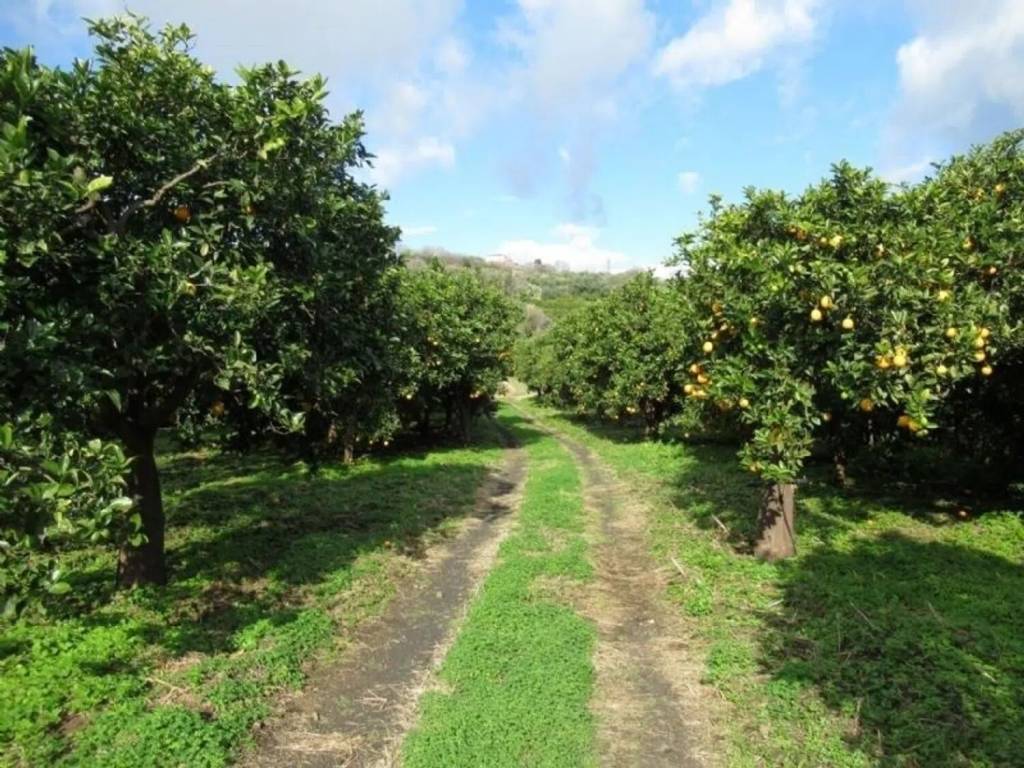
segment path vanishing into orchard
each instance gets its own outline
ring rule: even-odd
[[[496,416],[506,444],[503,458],[480,487],[474,509],[456,535],[424,552],[416,568],[398,584],[395,597],[380,617],[360,627],[341,658],[315,666],[304,689],[283,703],[277,716],[261,725],[255,747],[240,762],[251,767],[527,765],[692,767],[715,765],[706,695],[700,692],[699,661],[689,656],[685,630],[664,599],[673,565],[655,562],[647,539],[645,506],[589,448],[519,408],[514,393]]]

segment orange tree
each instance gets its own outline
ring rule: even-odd
[[[72,438],[117,440],[130,461],[127,494],[134,503],[120,515],[135,526],[120,538],[119,579],[124,584],[165,581],[164,522],[153,438],[197,390],[208,386],[245,391],[248,403],[292,430],[303,424],[280,393],[286,375],[311,357],[300,326],[311,315],[328,324],[334,316],[311,311],[311,305],[326,298],[312,279],[344,253],[350,265],[360,264],[368,251],[390,250],[393,237],[386,228],[352,223],[381,215],[374,194],[355,184],[346,170],[360,161],[360,122],[355,117],[338,126],[327,119],[322,80],[299,81],[282,65],[243,72],[238,86],[222,84],[192,54],[189,30],[171,26],[156,34],[132,18],[92,23],[91,31],[97,41],[95,61],[76,62],[68,72],[40,67],[28,53],[0,53],[3,155],[0,218],[3,344],[0,348],[0,421],[41,425],[57,438],[36,441],[47,450],[64,451]],[[323,221],[348,221],[332,242],[321,242]],[[388,260],[381,256],[365,261],[367,272],[376,273]],[[342,243],[364,231],[375,236],[356,247]],[[74,508],[104,510],[110,505],[101,502]],[[360,293],[339,293],[343,303]],[[346,205],[357,213],[342,217]]]
[[[350,462],[357,445],[388,439],[398,426],[395,404],[397,380],[409,357],[399,338],[398,309],[401,261],[395,247],[400,230],[384,223],[383,195],[354,177],[354,169],[364,166],[369,157],[362,142],[362,120],[359,114],[348,115],[340,124],[332,125],[322,104],[323,84],[318,78],[300,82],[280,64],[246,71],[244,94],[255,102],[270,101],[287,130],[278,130],[272,163],[263,163],[263,193],[251,196],[253,234],[265,238],[275,274],[279,276],[276,300],[260,318],[251,340],[259,359],[272,365],[280,377],[277,400],[288,413],[304,413],[301,443],[307,454],[327,457],[341,455]],[[254,410],[249,388],[247,402],[239,402],[242,420]],[[225,398],[230,419],[232,398]]]
[[[1024,238],[1024,157],[1021,152],[1024,130],[1008,133],[942,165],[933,178],[921,188],[921,218],[930,229],[943,233],[942,247],[955,277],[952,292],[967,294],[987,303],[988,312],[1000,320],[984,326],[986,344],[972,353],[985,356],[980,365],[990,376],[963,378],[956,383],[942,405],[942,421],[949,427],[947,437],[957,451],[975,456],[1003,482],[1020,470],[1020,458],[1024,453],[1024,405],[1019,394],[1024,383],[1024,263],[1019,246]],[[968,332],[965,340],[975,344],[977,336]]]
[[[1002,340],[1010,333],[1009,321],[992,281],[995,255],[979,256],[977,242],[942,218],[931,184],[894,190],[868,173],[840,163],[830,178],[793,200],[777,192],[748,190],[743,203],[726,207],[717,203],[699,233],[679,238],[680,261],[688,270],[679,289],[685,301],[705,308],[701,334],[692,343],[693,366],[708,382],[690,392],[690,410],[709,420],[734,411],[746,434],[740,459],[766,482],[758,552],[765,557],[783,557],[795,551],[793,493],[804,462],[817,440],[831,447],[840,481],[844,478],[846,452],[865,443],[925,436],[936,429],[942,404],[953,388],[966,381],[989,377]]]
[[[66,546],[84,541],[138,537],[136,520],[124,513],[133,506],[122,479],[128,465],[117,445],[53,430],[54,414],[64,403],[28,402],[19,395],[23,383],[0,375],[0,612],[6,618],[20,611],[34,595],[65,592],[70,588],[60,567],[60,553]],[[63,212],[81,204],[107,181],[85,178],[67,158],[47,150],[24,108],[46,84],[28,52],[7,52],[0,56],[0,255],[0,364],[8,376],[13,372],[31,380],[32,373],[6,367],[13,361],[38,370],[57,342],[53,324],[36,322],[28,329],[18,309],[25,286],[19,272],[47,256],[63,218]]]
[[[522,314],[521,307],[496,286],[484,282],[478,274],[469,270],[449,270],[436,260],[423,267],[405,271],[402,276],[398,303],[401,342],[410,352],[405,374],[397,385],[403,417],[407,423],[415,422],[422,433],[429,434],[432,429],[432,415],[438,411],[444,413],[446,429],[454,429],[463,440],[468,439],[471,419],[489,402],[511,370],[512,351]]]
[[[677,384],[688,351],[687,340],[688,314],[676,303],[674,291],[648,273],[643,273],[609,294],[585,306],[545,334],[530,342],[520,355],[520,375],[529,386],[552,401],[575,408],[579,412],[616,420],[635,418],[642,420],[648,433],[653,433],[675,413],[680,403],[680,392]]]
[[[571,312],[544,331],[527,338],[520,339],[516,347],[515,365],[516,375],[544,402],[561,407],[572,408],[580,413],[588,413],[586,404],[581,401],[581,365],[579,350],[587,347],[597,326],[595,312],[591,312],[587,306]],[[590,381],[586,384],[588,391],[594,387],[594,382]]]

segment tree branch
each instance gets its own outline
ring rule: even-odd
[[[177,379],[172,389],[160,403],[149,409],[141,421],[146,427],[159,428],[176,412],[195,386],[199,377],[195,371],[189,371],[183,376]]]
[[[136,201],[129,205],[125,209],[114,223],[113,228],[115,232],[120,233],[127,222],[128,218],[142,208],[149,208],[157,205],[163,196],[179,184],[207,168],[212,161],[218,157],[219,152],[207,158],[199,160],[189,169],[180,173],[161,186],[150,198]]]
[[[100,212],[110,232],[116,234],[122,234],[125,225],[130,217],[140,209],[154,207],[170,191],[179,184],[205,169],[222,153],[219,152],[198,161],[189,169],[175,176],[156,190],[151,197],[142,200],[138,200],[128,205],[116,220],[111,221],[110,217],[104,215]],[[103,206],[102,197],[96,196],[72,211],[78,217],[77,221],[61,230],[62,236],[82,226],[88,221],[88,214]],[[209,188],[217,184],[226,182],[209,182],[203,188]]]

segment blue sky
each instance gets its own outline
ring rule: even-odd
[[[657,265],[671,253],[673,237],[693,227],[711,192],[735,200],[747,184],[797,191],[827,173],[829,164],[842,158],[873,167],[892,181],[919,179],[934,161],[1024,122],[1024,2],[1013,0],[438,0],[134,0],[0,0],[0,43],[10,46],[34,45],[47,63],[64,64],[90,50],[82,19],[132,9],[160,23],[185,21],[197,32],[197,54],[230,79],[235,65],[282,58],[306,72],[320,71],[330,79],[332,111],[365,110],[370,148],[379,158],[367,177],[390,192],[389,218],[404,229],[405,244],[599,269]]]

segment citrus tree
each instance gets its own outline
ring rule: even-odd
[[[61,399],[47,400],[24,396],[32,391],[34,377],[46,368],[42,360],[60,345],[59,322],[25,317],[21,308],[27,288],[25,274],[60,245],[59,233],[67,212],[84,205],[107,180],[88,177],[66,157],[47,147],[26,109],[47,85],[47,73],[39,70],[29,52],[5,51],[0,57],[0,223],[0,395],[0,607],[3,617],[13,616],[41,594],[66,592],[69,587],[59,563],[62,549],[87,541],[141,541],[141,519],[129,513],[133,503],[126,493],[127,460],[118,445],[55,429],[55,415],[71,403],[75,386],[50,387]],[[74,374],[70,371],[58,371],[63,379]]]
[[[840,162],[829,177],[796,197],[770,190],[746,189],[743,201],[728,206],[716,197],[699,229],[677,239],[680,274],[662,293],[669,298],[670,320],[663,320],[658,290],[639,281],[569,317],[519,351],[522,376],[542,397],[584,413],[615,418],[634,412],[727,431],[740,437],[742,464],[764,481],[758,554],[769,559],[795,552],[795,491],[809,455],[824,452],[832,457],[837,482],[845,483],[848,456],[867,447],[888,449],[923,440],[954,441],[1005,465],[1019,461],[1022,414],[1014,383],[1023,380],[1020,261],[1022,180],[1021,132],[1014,132],[936,168],[934,175],[920,184],[893,187],[867,171]]]
[[[117,439],[130,462],[128,490],[140,523],[138,535],[123,539],[118,570],[121,584],[165,581],[164,522],[154,445],[156,433],[201,386],[246,392],[246,402],[293,430],[302,426],[301,416],[291,413],[279,394],[284,377],[311,358],[302,338],[279,319],[300,316],[316,298],[316,259],[352,233],[342,228],[332,243],[318,243],[321,213],[354,207],[353,219],[381,213],[345,170],[362,160],[358,117],[336,125],[327,118],[322,79],[299,81],[284,64],[241,72],[241,84],[226,86],[190,54],[191,36],[185,27],[170,26],[155,34],[136,18],[91,23],[97,56],[66,71],[41,68],[28,53],[4,52],[1,65],[16,74],[3,78],[4,130],[17,153],[5,169],[5,183],[18,185],[17,197],[5,200],[0,228],[9,258],[3,263],[5,344],[1,350],[2,386],[12,407],[47,412],[53,432]],[[344,252],[354,265],[369,248],[390,249],[393,234],[378,226],[376,240]],[[366,273],[375,274],[387,260],[367,261]],[[38,222],[25,214],[44,211]]]
[[[1024,455],[1024,404],[1018,394],[1024,382],[1024,275],[1019,244],[1024,236],[1024,131],[1011,131],[938,167],[933,178],[922,188],[922,218],[933,228],[944,233],[944,249],[950,259],[955,282],[950,292],[981,296],[986,302],[989,314],[1000,319],[983,327],[985,344],[974,349],[977,337],[968,332],[962,336],[972,354],[985,358],[974,363],[990,375],[960,379],[942,405],[942,423],[948,427],[948,439],[958,451],[979,459],[1004,480],[1019,470],[1020,455]],[[951,317],[951,328],[970,324],[975,318],[958,314]]]
[[[674,289],[657,280],[649,273],[641,273],[606,296],[592,301],[559,323],[551,331],[525,343],[519,353],[519,375],[533,389],[551,401],[574,408],[579,412],[615,420],[635,418],[642,420],[648,433],[652,434],[675,413],[680,403],[679,376],[689,351],[687,329],[691,319],[685,307],[680,307]]]
[[[709,420],[734,410],[747,433],[741,456],[746,467],[766,481],[759,554],[772,559],[794,553],[793,485],[815,443],[827,445],[835,457],[838,480],[844,480],[847,451],[869,442],[925,437],[937,428],[940,406],[958,382],[993,375],[992,358],[1008,329],[1008,320],[993,290],[988,269],[973,268],[975,241],[952,232],[948,222],[923,217],[931,191],[930,184],[894,190],[870,174],[841,163],[830,178],[793,200],[777,192],[749,190],[741,205],[716,206],[698,234],[679,239],[681,262],[688,268],[681,294],[706,310],[701,334],[692,343],[693,367],[708,383],[689,392],[693,407]]]
[[[584,331],[588,324],[586,313],[581,309],[571,312],[544,331],[518,341],[515,348],[515,369],[517,377],[544,402],[561,407],[582,409],[576,400],[574,386],[576,378],[570,371],[568,361],[580,342],[584,340]]]
[[[462,439],[467,439],[471,417],[488,403],[511,371],[512,351],[521,317],[521,308],[499,288],[483,281],[480,276],[470,270],[449,270],[435,260],[422,268],[408,270],[403,275],[400,299],[403,328],[402,341],[412,354],[405,378],[399,388],[405,420],[417,422],[421,432],[430,433],[432,413],[444,412],[446,428],[454,427]]]

